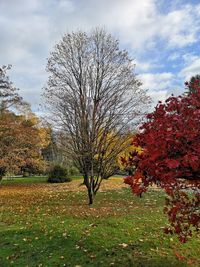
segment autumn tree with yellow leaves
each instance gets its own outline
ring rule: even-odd
[[[48,132],[46,128],[40,126],[39,119],[33,114],[29,114],[28,117],[24,115],[17,115],[12,112],[6,111],[0,115],[0,167],[2,175],[8,171],[14,173],[24,173],[22,172],[36,173],[43,172],[45,167],[45,163],[42,158],[41,151],[49,142],[48,137]]]
[[[21,173],[26,172],[40,172],[44,170],[45,164],[41,155],[41,150],[48,145],[49,140],[47,128],[42,126],[36,115],[31,112],[28,104],[24,102],[17,89],[13,85],[6,73],[10,67],[3,66],[0,70],[0,180],[6,172]],[[14,113],[13,108],[18,109],[18,114]],[[23,111],[23,114],[18,115]]]

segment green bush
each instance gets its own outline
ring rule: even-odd
[[[30,173],[28,172],[23,172],[23,177],[30,177]]]
[[[0,167],[0,181],[1,181],[6,172],[6,168],[4,167]]]
[[[73,166],[69,168],[68,171],[70,175],[76,175],[80,174],[79,170],[75,167]]]
[[[53,183],[58,183],[69,182],[72,180],[68,177],[67,173],[67,169],[66,169],[59,165],[57,165],[53,167],[50,171],[48,177],[48,182]]]

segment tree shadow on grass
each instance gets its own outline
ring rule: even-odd
[[[130,244],[116,244],[116,241],[111,242],[102,246],[101,236],[89,236],[84,237],[81,232],[71,231],[68,234],[64,235],[58,232],[45,235],[40,229],[36,228],[31,230],[25,229],[21,230],[17,229],[14,230],[10,229],[0,233],[1,234],[0,245],[1,249],[0,260],[0,266],[6,267],[11,265],[16,266],[30,266],[28,267],[37,266],[70,266],[68,267],[79,265],[82,267],[95,267],[100,266],[105,267],[109,266],[124,267],[188,267],[189,265],[183,261],[179,261],[173,254],[169,255],[162,255],[157,252],[153,253],[150,248],[152,247],[152,242],[145,241],[144,243],[137,242]]]

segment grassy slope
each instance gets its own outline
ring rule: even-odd
[[[163,266],[200,266],[199,251],[200,243],[197,237],[184,244],[180,244],[175,237],[163,235],[162,228],[168,222],[162,212],[164,197],[162,192],[152,190],[141,199],[132,195],[129,189],[121,187],[122,182],[119,178],[106,181],[97,196],[93,207],[89,208],[87,204],[87,196],[83,186],[79,186],[81,181],[77,180],[65,185],[31,184],[13,184],[12,181],[2,184],[0,190],[0,259],[0,266],[74,266],[78,265],[85,266]],[[34,183],[36,178],[33,178]]]

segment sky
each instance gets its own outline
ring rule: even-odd
[[[47,59],[50,53],[65,33],[78,30],[82,30],[87,32],[96,27],[103,27],[114,36],[119,39],[121,48],[126,49],[134,60],[136,67],[135,71],[143,84],[143,88],[148,89],[148,94],[153,98],[153,106],[159,100],[163,100],[172,94],[178,95],[184,93],[184,82],[189,79],[192,75],[200,74],[200,0],[194,0],[189,1],[181,0],[69,0],[0,0],[0,66],[11,64],[12,68],[8,73],[15,86],[20,88],[20,93],[26,101],[32,104],[32,108],[34,112],[40,113],[40,108],[42,89],[47,81],[48,75],[45,70],[47,63]]]

